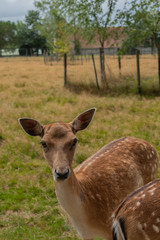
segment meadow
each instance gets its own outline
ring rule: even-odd
[[[69,122],[80,113],[92,107],[96,107],[97,111],[91,124],[86,130],[78,133],[77,137],[79,141],[77,147],[73,163],[74,167],[93,154],[104,145],[117,138],[128,136],[133,136],[147,140],[154,145],[160,154],[160,103],[160,93],[158,83],[156,58],[147,56],[141,59],[141,67],[143,95],[139,96],[136,92],[136,67],[134,57],[123,59],[121,75],[119,73],[117,60],[109,57],[106,61],[106,66],[110,89],[103,87],[99,92],[96,88],[93,67],[90,62],[84,62],[83,65],[68,65],[68,85],[65,89],[63,86],[63,64],[44,65],[42,58],[34,59],[0,59],[0,239],[3,240],[54,240],[78,240],[76,233],[68,224],[59,206],[55,195],[52,174],[43,156],[39,137],[31,137],[23,132],[18,122],[18,118],[25,117],[30,117],[38,120],[43,124],[59,121]],[[98,71],[98,63],[96,62]],[[160,178],[160,171],[158,174]]]

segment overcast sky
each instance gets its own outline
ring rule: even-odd
[[[0,20],[6,21],[8,20],[12,21],[23,20],[25,15],[27,14],[28,10],[30,10],[34,9],[34,0],[0,0]]]
[[[24,20],[25,15],[27,14],[28,10],[33,10],[34,8],[34,0],[0,0],[0,20],[6,21],[9,20],[11,21]],[[122,8],[125,0],[119,0],[117,7],[120,8]]]

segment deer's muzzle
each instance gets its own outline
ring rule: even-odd
[[[68,178],[70,174],[70,170],[68,168],[67,171],[63,173],[58,172],[60,171],[55,170],[54,174],[54,178],[56,181],[59,180],[64,180]]]

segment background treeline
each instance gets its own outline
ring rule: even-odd
[[[151,46],[157,48],[159,54],[160,52],[160,2],[156,0],[126,0],[124,7],[121,11],[117,9],[118,0],[98,0],[88,1],[52,0],[35,0],[35,10],[30,10],[25,17],[24,21],[17,21],[17,23],[7,21],[0,21],[0,49],[7,48],[38,48],[43,49],[47,47],[53,52],[61,52],[66,53],[73,49],[78,53],[81,47],[82,38],[85,41],[86,45],[91,43],[96,42],[98,47],[103,49],[106,45],[112,47],[113,41],[117,41],[117,47],[121,46],[121,53],[141,45],[146,46]]]
[[[40,32],[38,28],[40,24],[40,20],[39,13],[38,11],[30,10],[32,11],[28,11],[28,13],[25,17],[25,21],[17,21],[17,23],[9,21],[0,21],[0,49],[8,49],[19,48],[19,50],[22,54],[23,56],[23,49],[28,49],[28,53],[30,53],[30,49],[35,49],[38,53],[38,49],[45,49],[46,47],[46,39]]]
[[[98,47],[104,49],[105,46],[112,46],[113,39],[117,41],[117,47],[121,46],[121,53],[127,52],[129,48],[131,49],[141,45],[151,45],[156,48],[160,57],[160,2],[156,0],[126,0],[124,7],[121,11],[117,9],[118,0],[99,0],[87,1],[53,0],[35,0],[35,10],[30,10],[23,21],[11,22],[0,21],[0,49],[5,48],[14,48],[16,47],[21,49],[25,48],[30,49],[34,48],[39,49],[49,48],[51,52],[58,52],[67,53],[74,49],[77,53],[80,51],[82,39],[86,41],[86,45],[95,42],[99,45]]]

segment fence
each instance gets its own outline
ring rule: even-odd
[[[64,85],[74,88],[74,90],[78,91],[84,86],[90,87],[91,86],[95,87],[101,91],[106,87],[100,82],[103,80],[101,76],[102,68],[103,64],[101,63],[104,62],[105,71],[106,75],[105,84],[110,88],[117,88],[117,92],[122,85],[127,89],[131,86],[135,89],[136,88],[141,95],[143,87],[148,81],[152,81],[155,86],[158,82],[158,54],[150,54],[153,52],[151,48],[139,48],[137,52],[134,48],[133,51],[123,56],[118,55],[118,48],[112,48],[108,49],[104,49],[105,60],[101,59],[100,54],[100,49],[81,49],[81,54],[77,55],[73,52],[66,55],[62,54],[55,54],[51,56],[46,50],[37,53],[35,48],[31,50],[29,55],[29,51],[25,50],[26,56],[18,55],[19,51],[17,50],[10,49],[10,56],[5,50],[6,55],[1,58],[1,60],[8,61],[16,61],[17,59],[21,61],[28,60],[42,61],[43,60],[46,65],[51,65],[51,67],[56,67],[58,64],[62,69],[62,73],[64,76]]]
[[[147,54],[148,50],[143,49],[139,50],[139,49],[133,51],[124,56],[120,56],[118,53],[118,48],[115,55],[115,48],[112,52],[113,54],[106,54],[107,50],[105,49],[104,53],[105,57],[105,61],[104,65],[105,69],[106,79],[104,80],[102,76],[103,66],[103,62],[104,60],[100,53],[100,49],[95,49],[90,49],[90,51],[80,51],[84,53],[80,55],[69,54],[64,56],[63,55],[59,56],[57,55],[51,56],[45,55],[44,60],[45,64],[49,64],[55,66],[58,64],[62,65],[64,61],[64,83],[65,87],[68,84],[77,87],[77,88],[85,84],[93,85],[93,80],[95,87],[96,85],[98,90],[103,88],[101,82],[104,81],[106,86],[109,88],[122,86],[123,84],[127,88],[133,84],[135,88],[135,80],[137,81],[137,85],[138,93],[141,94],[142,92],[142,86],[141,81],[145,79],[145,83],[151,79],[156,86],[158,82],[158,58],[157,54]],[[109,51],[111,53],[111,48]]]
[[[8,48],[4,49],[0,49],[0,57],[20,57],[24,56],[28,57],[35,56],[42,56],[46,51],[47,53],[47,49],[31,48]],[[85,56],[93,54],[97,55],[98,53],[99,55],[99,48],[86,48],[80,50],[80,55]],[[138,47],[138,50],[140,50],[141,54],[151,54],[156,53],[156,49],[154,49],[150,47],[145,48],[143,47]],[[104,51],[105,55],[109,55],[114,56],[112,55],[117,55],[118,48],[114,47],[110,47],[112,48],[104,48]],[[136,49],[132,49],[134,50],[128,54],[135,54]],[[74,52],[73,52],[70,54],[74,56]]]

